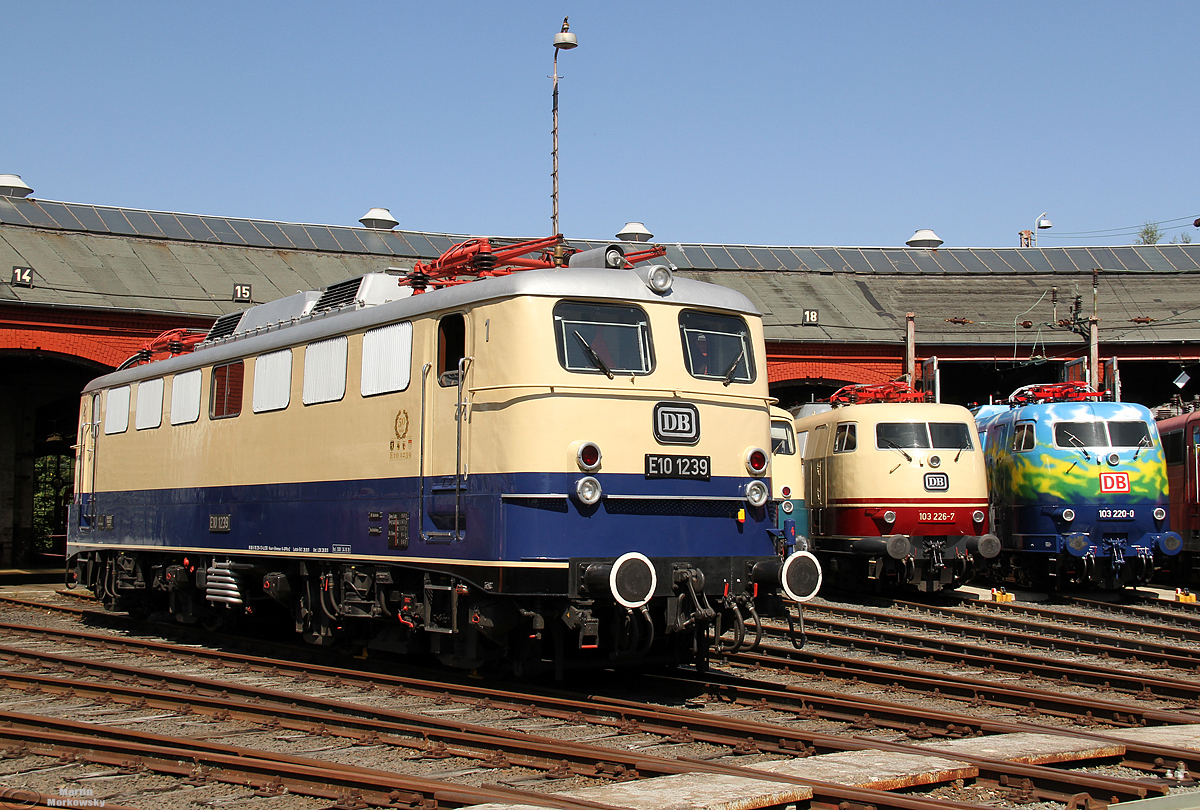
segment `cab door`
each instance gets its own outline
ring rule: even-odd
[[[426,542],[449,543],[462,540],[467,529],[465,496],[469,458],[468,380],[472,358],[468,354],[468,314],[452,313],[439,319],[436,337],[436,361],[425,383],[427,401],[425,411],[426,447],[423,472],[425,490],[422,505],[423,535]]]
[[[827,490],[829,430],[827,425],[822,424],[814,427],[811,431],[805,450],[805,475],[806,497],[809,507],[810,527],[813,534],[818,536],[826,533],[825,516],[827,501]]]
[[[72,526],[68,527],[68,535],[75,529],[87,531],[93,527],[96,508],[95,502],[96,444],[100,421],[100,392],[95,392],[81,399],[80,417],[76,443],[76,478]]]
[[[1185,504],[1186,525],[1173,528],[1181,534],[1185,549],[1193,553],[1200,552],[1200,419],[1193,421],[1189,420],[1186,434],[1188,441],[1186,465],[1187,473]]]

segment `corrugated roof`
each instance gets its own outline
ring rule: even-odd
[[[902,341],[906,311],[917,313],[918,341],[927,344],[1076,344],[1083,338],[1054,321],[1071,318],[1075,296],[1081,296],[1083,319],[1092,314],[1092,270],[1097,270],[1097,308],[1103,341],[1164,342],[1200,340],[1200,245],[1024,248],[916,248],[722,245],[667,243],[667,257],[682,275],[728,286],[748,296],[764,314],[769,340],[848,343]],[[0,196],[0,266],[34,267],[33,288],[0,283],[0,301],[69,306],[100,306],[217,315],[246,308],[233,300],[234,284],[251,284],[255,304],[369,273],[433,258],[466,235],[314,225],[148,211]],[[582,249],[605,244],[594,240],[570,240]],[[816,310],[818,324],[805,324],[804,312]],[[1054,286],[1058,288],[1057,313],[1052,303]]]

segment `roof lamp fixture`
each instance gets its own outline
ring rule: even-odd
[[[1047,212],[1044,212],[1035,219],[1035,228],[1032,233],[1032,246],[1037,248],[1037,231],[1043,229],[1049,229],[1052,227],[1052,223],[1047,216]]]
[[[400,223],[391,215],[389,210],[384,208],[372,208],[358,220],[365,228],[384,230],[390,230],[394,228]]]
[[[654,237],[648,230],[642,222],[627,222],[623,227],[623,229],[614,236],[622,241],[635,242],[647,242]]]
[[[561,31],[554,36],[553,85],[553,103],[552,110],[553,124],[552,128],[553,140],[553,166],[552,177],[553,181],[552,200],[552,233],[556,235],[560,233],[559,224],[559,194],[558,125],[558,88],[557,59],[560,50],[569,50],[578,47],[576,35],[569,32],[568,18],[564,16]]]
[[[10,174],[0,174],[0,196],[15,197],[21,198],[26,197],[32,193],[34,190],[21,180],[20,175]]]
[[[645,267],[635,267],[634,271],[652,292],[662,295],[670,294],[673,284],[673,272],[668,266],[655,264]]]
[[[935,249],[943,244],[943,240],[938,237],[931,229],[919,229],[914,234],[906,243],[909,247],[920,248]]]

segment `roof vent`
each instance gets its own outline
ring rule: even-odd
[[[643,222],[627,222],[621,231],[614,235],[622,241],[635,242],[648,242],[654,235],[648,231]]]
[[[238,325],[245,311],[239,311],[222,316],[216,320],[206,337],[206,341],[211,341],[227,337],[235,332]]]
[[[944,243],[931,229],[919,229],[914,234],[906,243],[909,247],[935,249]]]
[[[390,230],[394,228],[400,223],[391,215],[389,210],[384,208],[372,208],[358,220],[365,228],[384,230]]]
[[[401,278],[388,273],[372,273],[364,276],[333,284],[324,289],[312,310],[313,313],[337,309],[352,305],[358,307],[375,306],[412,295],[412,287],[400,287]]]
[[[33,189],[23,182],[19,175],[9,174],[0,174],[0,196],[15,197],[21,198],[26,197],[32,193]]]

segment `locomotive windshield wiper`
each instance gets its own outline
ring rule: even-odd
[[[913,457],[901,447],[893,441],[889,439],[884,439],[885,443],[902,454],[908,462],[912,462]]]
[[[614,379],[614,374],[604,362],[598,354],[576,330],[574,334],[584,348],[589,357],[598,369],[605,373],[609,379]]]
[[[1076,447],[1077,447],[1084,456],[1086,460],[1090,460],[1090,456],[1085,448],[1083,443],[1080,439],[1070,432],[1065,429],[1063,432],[1067,439]]]
[[[1135,462],[1142,449],[1149,447],[1151,443],[1149,437],[1150,436],[1142,436],[1138,441],[1135,452],[1132,458]]]
[[[961,455],[964,450],[969,448],[970,444],[968,439],[964,439],[958,448],[958,452],[954,458],[954,462],[957,463]]]
[[[731,382],[736,372],[736,370],[744,355],[745,351],[744,344],[733,362],[727,369],[723,377],[723,385],[727,387]]]

